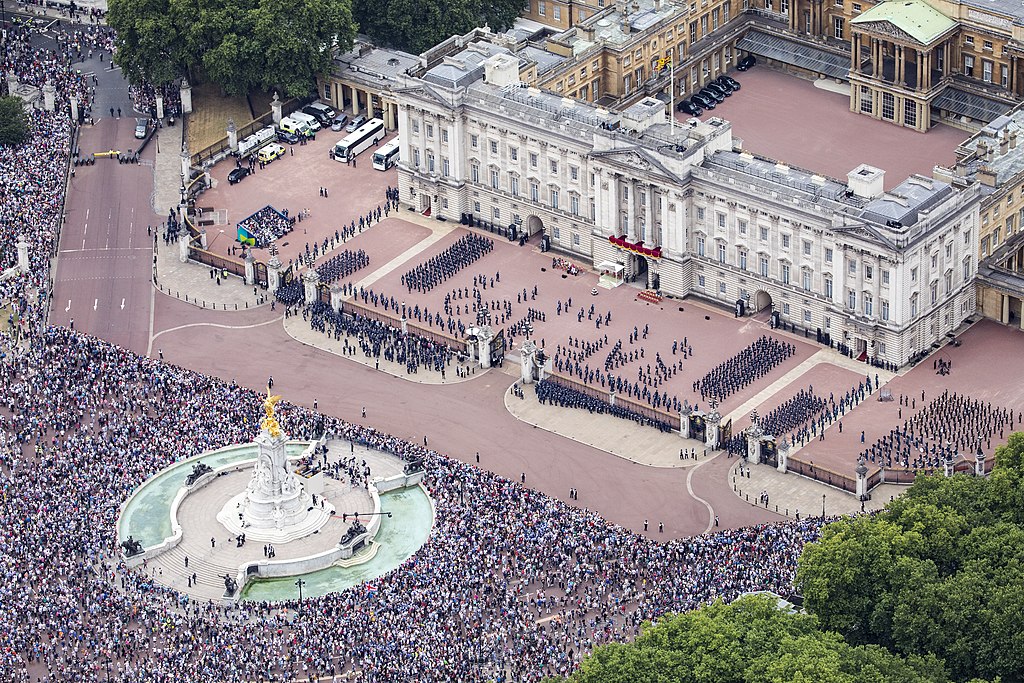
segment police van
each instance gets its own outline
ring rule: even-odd
[[[289,133],[303,137],[313,137],[313,132],[307,124],[289,117],[283,117],[279,125],[280,129]]]

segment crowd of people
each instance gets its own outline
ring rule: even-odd
[[[550,379],[545,379],[535,384],[536,395],[541,404],[549,404],[585,410],[591,413],[606,414],[633,421],[639,424],[654,427],[663,432],[670,432],[674,430],[673,426],[666,421],[649,416],[623,406],[613,404],[608,401]]]
[[[756,419],[765,435],[775,437],[776,441],[788,441],[792,449],[804,445],[816,438],[823,441],[828,428],[838,422],[839,433],[843,430],[841,418],[869,396],[879,387],[879,378],[876,373],[873,381],[869,374],[838,398],[831,391],[827,399],[816,394],[812,385],[806,389],[802,389],[763,417]],[[731,437],[726,444],[727,451],[734,455],[746,454],[746,435],[738,434]]]
[[[492,251],[494,247],[494,240],[469,232],[440,253],[423,263],[416,266],[401,276],[401,284],[407,287],[408,291],[427,292],[452,277],[457,273]]]
[[[176,82],[159,85],[154,85],[147,83],[129,86],[129,95],[137,112],[144,114],[151,118],[157,118],[158,111],[157,104],[157,97],[162,98],[164,116],[173,118],[181,115],[180,85]]]
[[[73,65],[93,56],[94,52],[108,53],[112,50],[113,34],[108,28],[100,26],[76,26],[66,29],[57,27],[53,35],[56,50],[33,44],[33,23],[16,17],[6,25],[0,69],[4,74],[13,74],[19,82],[40,88],[48,83],[55,88],[55,102],[58,110],[66,116],[70,113],[70,98],[77,99],[80,114],[84,119],[90,112],[95,95],[95,82]]]
[[[357,271],[369,265],[370,260],[363,248],[355,251],[346,249],[341,252],[332,256],[315,268],[321,282],[331,283],[348,277]]]
[[[796,352],[796,347],[791,343],[782,341],[774,337],[762,336],[732,357],[715,367],[693,385],[693,390],[699,392],[703,400],[713,399],[721,401],[769,373],[775,367],[786,360]]]
[[[263,394],[143,357],[67,329],[49,328],[20,348],[4,337],[0,379],[10,389],[0,410],[0,460],[6,494],[1,504],[5,533],[0,539],[0,571],[7,578],[0,610],[9,626],[0,637],[0,679],[17,683],[112,679],[133,682],[164,680],[277,681],[345,673],[350,681],[540,680],[543,676],[569,673],[595,645],[634,638],[644,620],[750,590],[789,591],[801,546],[818,535],[820,520],[769,524],[661,544],[612,524],[586,509],[570,506],[514,482],[387,434],[281,402],[277,407],[283,428],[294,438],[311,438],[323,430],[409,460],[422,459],[436,510],[435,528],[428,542],[397,569],[374,581],[374,592],[361,587],[306,600],[300,615],[296,603],[244,603],[233,609],[192,601],[121,562],[115,529],[120,503],[143,481],[176,459],[254,437]]]
[[[404,365],[407,374],[416,374],[421,368],[436,371],[444,379],[456,357],[456,352],[450,346],[411,332],[406,332],[385,322],[348,310],[336,311],[328,304],[318,301],[303,309],[303,316],[314,330],[321,332],[336,340],[344,340],[343,355],[354,355],[358,349],[367,359],[373,359],[378,367],[381,359]]]
[[[921,394],[922,408],[863,451],[861,455],[867,460],[886,468],[900,468],[918,471],[932,471],[943,467],[947,460],[953,462],[972,457],[978,451],[991,451],[993,438],[1005,439],[1007,434],[1024,421],[1024,412],[992,405],[991,401],[983,401],[947,390],[925,406],[925,392]],[[909,412],[916,409],[917,397],[900,395],[898,413],[901,418],[904,408]]]
[[[286,212],[280,211],[269,205],[262,208],[238,222],[237,227],[249,233],[254,241],[254,246],[258,248],[265,248],[277,239],[293,231],[295,218],[288,216]]]
[[[56,250],[63,209],[64,182],[68,166],[71,135],[71,126],[67,116],[33,109],[28,115],[31,134],[27,143],[19,147],[0,146],[0,256],[0,273],[18,265],[18,243],[21,236],[28,242],[29,271],[0,282],[0,302],[20,301],[23,308],[38,306],[38,302],[27,295],[30,290],[46,291],[49,260]]]

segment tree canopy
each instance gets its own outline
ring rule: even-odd
[[[933,656],[910,656],[902,658],[877,645],[850,645],[839,634],[821,631],[816,617],[782,610],[771,596],[753,595],[743,597],[727,605],[720,601],[688,613],[667,615],[655,625],[647,625],[641,635],[632,644],[611,644],[598,647],[570,678],[571,683],[943,683],[948,680],[943,665]]]
[[[851,644],[878,644],[902,653],[931,653],[943,659],[955,679],[963,680],[975,675],[1016,680],[1024,679],[1024,632],[1021,628],[1024,597],[1024,434],[1016,433],[996,451],[996,466],[988,479],[966,475],[921,477],[908,491],[878,515],[840,521],[826,527],[819,542],[807,545],[800,559],[796,581],[809,609],[820,619],[824,628],[842,633]]]
[[[212,0],[200,3],[196,0],[109,0],[108,22],[117,32],[116,59],[131,82],[165,83],[185,74],[209,79],[230,94],[244,94],[254,89],[280,89],[289,96],[306,95],[314,87],[316,75],[329,71],[333,47],[349,50],[356,31],[349,0]]]
[[[353,12],[362,32],[368,36],[376,43],[418,54],[455,35],[464,34],[476,27],[486,25],[496,31],[508,29],[520,15],[527,5],[527,0],[353,0]]]
[[[29,134],[28,119],[21,99],[13,96],[0,97],[0,146],[16,146],[24,143]]]

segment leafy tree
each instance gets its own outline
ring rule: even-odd
[[[527,5],[526,0],[497,0],[489,2],[485,0],[353,0],[353,13],[362,31],[377,43],[397,48],[417,55],[454,35],[464,34],[476,27],[486,25],[496,31],[508,29]]]
[[[13,96],[0,97],[0,146],[16,146],[25,142],[29,134],[28,119],[21,99]]]
[[[943,665],[934,657],[900,657],[879,646],[851,646],[839,634],[820,631],[816,617],[782,610],[768,596],[746,596],[728,605],[720,601],[689,613],[667,615],[655,626],[648,625],[634,643],[599,646],[570,679],[574,683],[928,683],[943,683],[948,680]]]
[[[904,654],[929,653],[941,658],[958,681],[975,675],[1024,679],[1024,635],[1021,631],[1020,605],[1024,599],[1024,518],[1021,480],[1024,473],[1024,434],[1016,433],[996,453],[997,466],[989,478],[978,478],[967,475],[922,477],[900,498],[875,517],[844,520],[827,526],[819,542],[807,546],[800,559],[796,580],[809,608],[820,620],[825,629],[838,631],[853,644],[877,643]]]
[[[242,94],[254,89],[279,89],[292,96],[308,94],[317,74],[329,71],[333,49],[349,50],[356,30],[349,0],[215,0],[201,3],[196,0],[111,0],[108,21],[118,32],[116,58],[132,82],[166,83],[189,71],[194,81],[205,75],[229,94]]]

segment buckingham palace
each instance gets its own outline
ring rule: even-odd
[[[526,235],[542,234],[550,248],[672,297],[697,296],[748,315],[768,310],[778,320],[850,349],[855,356],[902,364],[950,333],[974,313],[980,194],[977,183],[952,183],[915,175],[884,192],[884,171],[863,164],[842,180],[770,161],[744,151],[727,121],[717,118],[679,123],[670,120],[664,101],[649,97],[617,113],[521,84],[518,59],[491,44],[472,45],[417,77],[402,76],[391,92],[397,101],[401,146],[398,180],[402,204],[445,220],[513,226]]]

